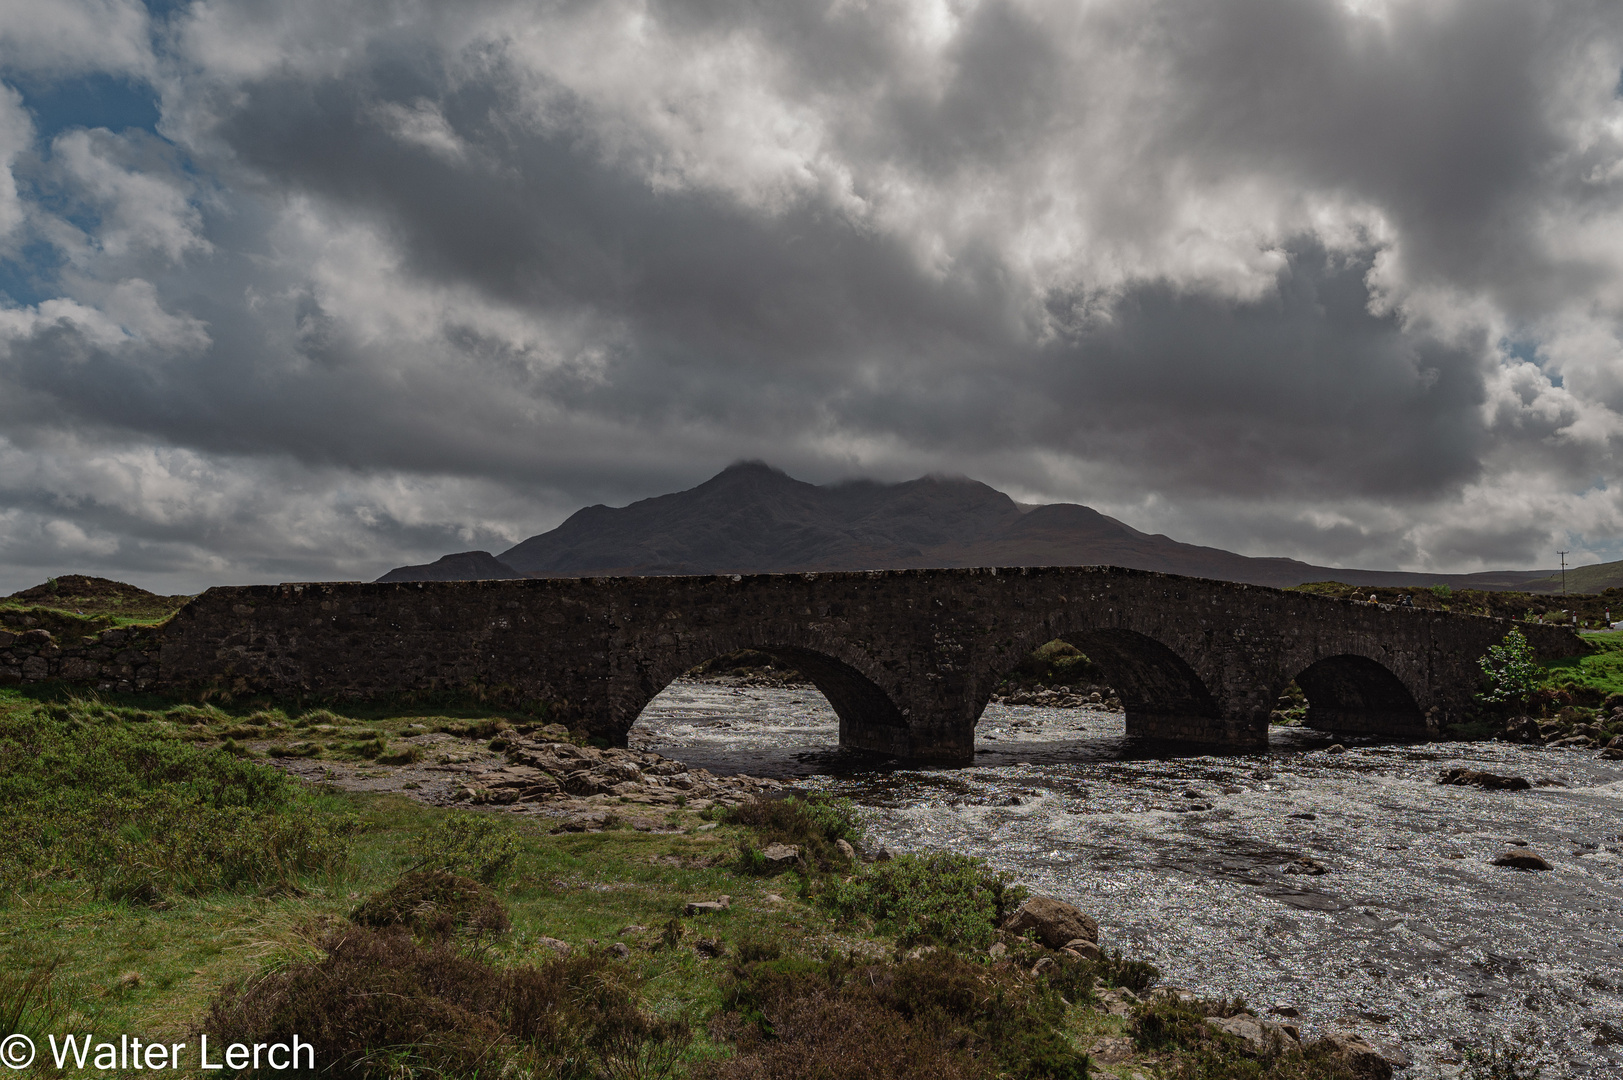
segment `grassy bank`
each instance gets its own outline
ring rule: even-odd
[[[1132,1076],[1347,1078],[1370,1074],[1329,1043],[1260,1051],[1206,1020],[1247,1016],[1243,1003],[1151,994],[1155,969],[1127,958],[1065,954],[999,928],[1024,891],[973,860],[944,855],[864,861],[860,818],[847,805],[789,800],[711,816],[675,812],[660,832],[551,833],[545,819],[429,807],[401,797],[348,793],[292,781],[224,732],[254,715],[150,699],[89,701],[12,691],[0,693],[3,853],[0,874],[0,1008],[22,1033],[89,1032],[195,1043],[196,1032],[261,1042],[297,1031],[349,1076],[1031,1077]],[[444,718],[468,726],[470,744],[507,718]],[[373,721],[326,712],[335,733],[357,734]],[[784,862],[774,844],[793,844],[801,854]],[[693,900],[717,905],[685,914]],[[305,716],[278,714],[294,729]]]

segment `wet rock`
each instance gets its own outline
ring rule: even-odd
[[[1205,1017],[1205,1023],[1216,1030],[1243,1040],[1253,1052],[1260,1053],[1272,1050],[1283,1050],[1295,1047],[1299,1039],[1290,1026],[1248,1015],[1239,1015],[1232,1017]]]
[[[1318,876],[1328,873],[1328,867],[1305,855],[1284,864],[1281,869],[1284,874]]]
[[[1488,790],[1523,790],[1532,787],[1530,781],[1522,777],[1509,777],[1461,767],[1453,767],[1441,771],[1436,781],[1440,785],[1467,786],[1476,786]]]
[[[1604,760],[1623,760],[1623,747],[1617,747],[1609,746],[1599,752],[1598,758]]]
[[[1518,849],[1506,853],[1492,860],[1492,865],[1507,867],[1527,871],[1549,871],[1553,869],[1547,861],[1533,851],[1525,849]]]
[[[728,910],[731,905],[731,898],[727,895],[722,895],[715,901],[690,901],[685,904],[683,914],[687,916],[714,913]]]
[[[1542,735],[1536,721],[1530,717],[1523,716],[1507,720],[1502,737],[1508,741],[1527,743],[1536,743],[1542,741]]]
[[[1326,748],[1325,752],[1329,754],[1341,754],[1347,752],[1347,748],[1341,744],[1334,744]]]
[[[1573,735],[1554,740],[1546,744],[1551,748],[1587,748],[1595,745],[1595,741],[1588,736],[1580,735]]]
[[[1071,940],[1082,939],[1096,943],[1098,938],[1097,922],[1072,905],[1047,896],[1036,896],[1028,900],[1005,920],[1002,929],[1019,935],[1028,930],[1035,930],[1038,940],[1051,949],[1064,948]]]
[[[1270,1014],[1285,1017],[1289,1019],[1294,1019],[1300,1017],[1300,1011],[1294,1007],[1284,1004],[1278,1004],[1273,1006],[1268,1010]]]
[[[1335,1057],[1361,1080],[1391,1080],[1393,1073],[1392,1065],[1377,1048],[1358,1035],[1343,1031],[1332,1031],[1323,1037],[1334,1049]]]

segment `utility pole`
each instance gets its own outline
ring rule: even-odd
[[[1567,590],[1565,574],[1565,555],[1570,553],[1570,549],[1566,550],[1558,550],[1558,554],[1561,558],[1561,573],[1563,597],[1567,596]]]

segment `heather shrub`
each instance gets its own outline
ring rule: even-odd
[[[901,946],[924,942],[950,946],[983,947],[991,942],[1000,923],[1029,895],[1023,887],[1012,884],[1004,874],[990,870],[980,859],[948,853],[934,853],[923,855],[905,855],[867,866],[847,881],[833,883],[823,896],[824,902],[844,919],[871,918],[881,931],[893,935]]]
[[[444,939],[457,932],[476,934],[497,934],[505,932],[511,925],[507,912],[491,890],[479,882],[441,870],[408,872],[388,889],[367,898],[350,917],[358,925],[379,928],[404,925],[420,938]]]
[[[357,929],[323,942],[325,956],[226,986],[212,1002],[206,1028],[223,1042],[286,1042],[295,1034],[314,1046],[318,1070],[324,1075],[356,1077],[541,1075],[571,1080],[668,1076],[692,1037],[685,1021],[656,1018],[639,1007],[631,974],[600,952],[580,953],[531,966],[500,969],[458,950],[449,942],[419,943],[402,926],[383,930]]]
[[[923,1080],[1010,1077],[1070,1080],[1087,1076],[1087,1058],[1073,1049],[1061,1032],[1064,1003],[1046,986],[1023,978],[1010,967],[993,968],[943,950],[893,964],[860,964],[847,957],[816,961],[793,957],[735,967],[712,1033],[735,1046],[734,1058],[700,1064],[694,1074],[704,1080],[849,1080],[878,1076]]]

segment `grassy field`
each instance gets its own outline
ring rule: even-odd
[[[1544,665],[1551,682],[1558,684],[1571,684],[1592,688],[1604,694],[1623,693],[1623,631],[1589,632],[1581,636],[1595,649],[1587,656],[1566,658]]]

